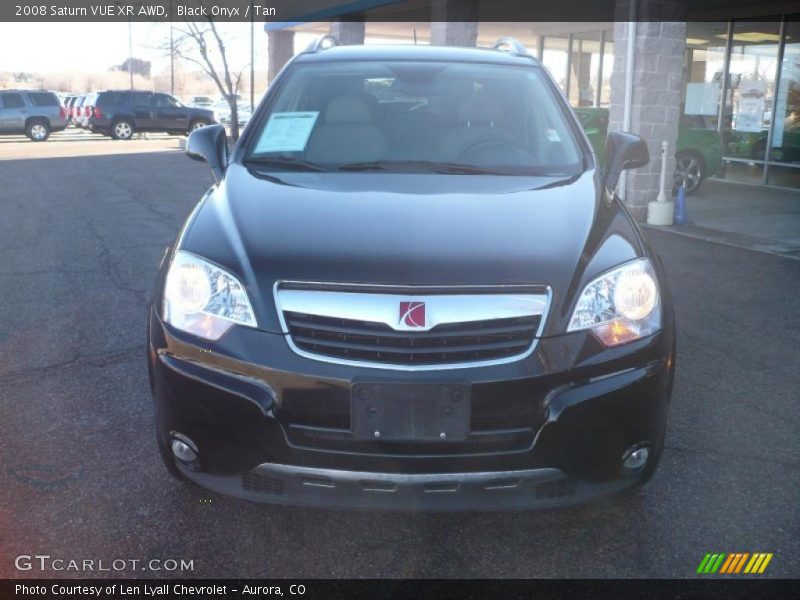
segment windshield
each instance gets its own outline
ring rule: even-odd
[[[361,62],[300,64],[291,69],[270,104],[270,111],[260,119],[250,140],[245,160],[273,170],[441,172],[568,176],[581,172],[582,154],[555,96],[538,68],[503,65],[401,61],[393,62],[365,61]]]

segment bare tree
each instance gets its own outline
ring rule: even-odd
[[[199,66],[213,81],[221,94],[227,101],[231,111],[231,137],[238,140],[239,134],[237,97],[242,81],[244,66],[237,72],[231,69],[226,52],[226,45],[211,17],[202,22],[184,22],[185,26],[175,27],[175,31],[179,34],[174,40],[171,50],[175,56]],[[165,49],[170,49],[169,41]]]
[[[38,86],[47,89],[79,93],[95,91],[105,89],[127,89],[129,82],[129,75],[126,71],[104,70],[87,71],[69,70],[60,70],[56,72],[37,73]],[[134,79],[136,89],[145,90],[153,89],[153,80],[135,74]]]

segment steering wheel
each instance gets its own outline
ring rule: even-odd
[[[490,134],[478,138],[469,143],[458,155],[457,160],[460,162],[474,162],[487,159],[491,159],[488,164],[496,164],[498,154],[502,157],[504,153],[508,154],[510,149],[512,154],[530,160],[530,156],[525,148],[504,136],[497,134]],[[491,149],[501,149],[498,151],[490,152]]]

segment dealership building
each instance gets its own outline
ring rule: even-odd
[[[478,0],[436,0],[401,2],[394,0],[325,1],[293,0],[278,14],[291,15],[291,22],[267,23],[270,80],[294,53],[296,32],[334,34],[342,44],[397,42],[490,47],[499,37],[513,36],[549,69],[573,106],[608,108],[608,129],[633,131],[647,140],[652,157],[660,156],[662,140],[669,142],[668,172],[675,170],[674,148],[681,135],[692,129],[717,131],[722,141],[722,165],[713,176],[725,181],[796,190],[800,189],[800,13],[795,3],[763,1],[709,0],[701,4],[679,0],[618,0],[610,2],[614,20],[577,22],[502,22],[495,18],[505,8],[517,18],[519,4],[511,0],[493,0],[491,19],[483,19],[486,5]],[[637,220],[646,218],[647,203],[658,196],[660,160],[652,160],[649,166],[629,173],[620,193]],[[584,3],[572,2],[581,17]]]

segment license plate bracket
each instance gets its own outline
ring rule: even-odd
[[[399,383],[356,382],[351,389],[351,423],[354,436],[358,440],[421,442],[453,442],[466,440],[469,431],[471,407],[470,388],[469,384]]]

